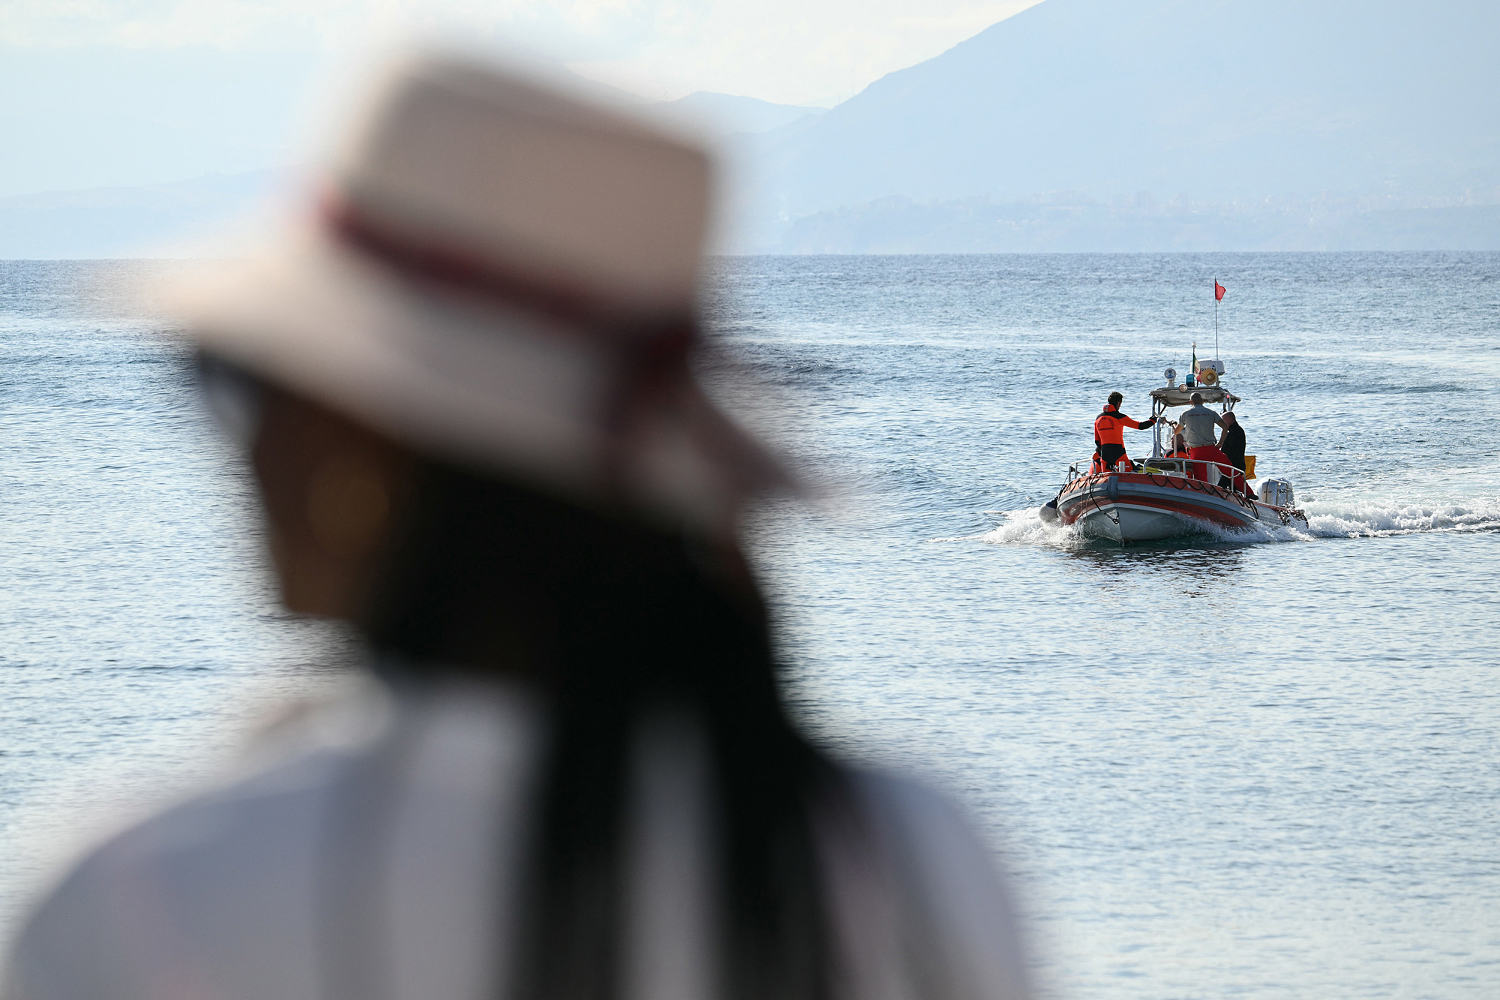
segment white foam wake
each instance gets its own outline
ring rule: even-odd
[[[1029,507],[1021,510],[993,512],[991,516],[1001,519],[991,530],[972,537],[985,542],[995,544],[1028,544],[1067,545],[1083,537],[1076,529],[1056,522],[1045,522],[1040,518],[1040,507]]]
[[[1377,500],[1345,501],[1338,500],[1310,502],[1303,507],[1308,517],[1307,533],[1315,537],[1375,537],[1426,532],[1473,532],[1500,531],[1500,500],[1488,499],[1455,504],[1403,504]]]
[[[1500,532],[1500,499],[1488,499],[1459,504],[1406,504],[1375,500],[1336,500],[1308,502],[1303,508],[1309,520],[1305,526],[1295,521],[1288,527],[1260,524],[1234,530],[1206,524],[1197,537],[1232,543],[1310,541],[1322,538],[1380,537],[1425,532]],[[933,541],[979,541],[990,544],[1042,545],[1069,548],[1090,543],[1076,528],[1042,521],[1037,506],[1018,510],[985,512],[999,523],[980,534],[937,539]]]
[[[994,544],[1044,545],[1058,547],[1069,547],[1085,544],[1089,541],[1075,528],[1041,520],[1039,507],[1029,507],[1024,509],[1005,511],[984,511],[986,516],[998,523],[993,527],[977,534],[934,538],[933,542],[958,542],[977,541]]]

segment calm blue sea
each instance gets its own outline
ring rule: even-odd
[[[771,505],[751,528],[782,630],[792,696],[811,726],[847,751],[924,772],[966,800],[1019,888],[1046,995],[1067,998],[1500,996],[1500,504],[1500,255],[1490,254],[1193,255],[723,258],[713,264],[709,310],[716,336],[742,363],[712,367],[721,392],[826,484],[819,506]],[[206,773],[234,749],[237,731],[282,698],[317,691],[350,656],[342,637],[279,614],[261,563],[244,470],[203,419],[134,282],[172,270],[155,263],[0,262],[0,859],[0,929],[58,852],[128,804]],[[1091,420],[1112,388],[1139,417],[1164,368],[1214,354],[1213,278],[1229,288],[1219,312],[1219,348],[1260,473],[1291,479],[1309,527],[1122,549],[1042,526],[1035,512],[1091,447]]]

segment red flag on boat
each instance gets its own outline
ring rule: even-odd
[[[1216,301],[1221,301],[1226,292],[1226,288],[1219,283],[1215,278],[1214,285],[1214,292]]]

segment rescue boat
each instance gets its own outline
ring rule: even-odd
[[[1086,536],[1126,543],[1188,536],[1214,529],[1244,530],[1257,526],[1306,526],[1306,515],[1295,507],[1291,482],[1278,478],[1263,480],[1256,495],[1248,495],[1232,488],[1238,469],[1223,463],[1166,456],[1162,440],[1172,441],[1168,411],[1189,406],[1193,392],[1201,393],[1204,405],[1228,412],[1241,400],[1221,384],[1174,384],[1175,372],[1168,368],[1168,385],[1152,390],[1153,447],[1150,459],[1121,463],[1118,468],[1098,471],[1093,459],[1071,465],[1059,494],[1040,511],[1043,520],[1075,527]],[[1246,479],[1254,480],[1254,456],[1246,456]],[[1202,374],[1218,383],[1217,372],[1210,367]]]

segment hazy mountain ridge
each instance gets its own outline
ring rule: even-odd
[[[749,97],[704,91],[698,91],[678,99],[659,103],[654,106],[673,116],[681,118],[701,132],[717,139],[733,136],[766,132],[826,113],[826,108],[779,104]]]
[[[214,175],[168,184],[41,193],[0,198],[0,258],[66,259],[142,256],[175,256],[193,252],[193,242],[219,235],[222,229],[263,208],[286,181],[282,171],[265,170],[226,175]]]
[[[784,253],[970,253],[1117,252],[1308,251],[1361,250],[1500,250],[1500,204],[1392,207],[1357,199],[1290,200],[1255,206],[1177,201],[1161,204],[1145,199],[1106,204],[1060,196],[1004,204],[980,197],[929,203],[893,196],[861,205],[806,215],[787,225],[776,248]]]
[[[888,74],[831,110],[801,108],[728,95],[700,93],[656,107],[710,128],[729,168],[728,249],[740,252],[863,252],[1235,249],[1500,249],[1500,62],[1490,52],[1500,32],[1500,5],[1448,0],[1420,5],[1392,0],[1046,0],[922,63]],[[0,199],[0,256],[81,257],[147,252],[251,208],[270,185],[266,172],[131,189],[54,193]]]
[[[1065,194],[1086,201],[1097,218],[1125,213],[1141,197],[1215,204],[1229,217],[1266,198],[1298,201],[1380,199],[1379,211],[1417,211],[1437,200],[1448,216],[1456,207],[1494,205],[1500,182],[1500,68],[1489,52],[1491,38],[1500,37],[1500,8],[1452,1],[1419,7],[1392,1],[1298,0],[1046,0],[926,62],[888,75],[801,129],[770,133],[746,169],[748,180],[734,214],[746,249],[792,249],[816,216],[830,246],[849,252],[868,242],[870,221],[886,198],[936,205],[982,199],[1009,206]],[[867,230],[834,240],[839,220],[863,215]],[[1130,249],[1165,249],[1161,238],[1144,234]]]

